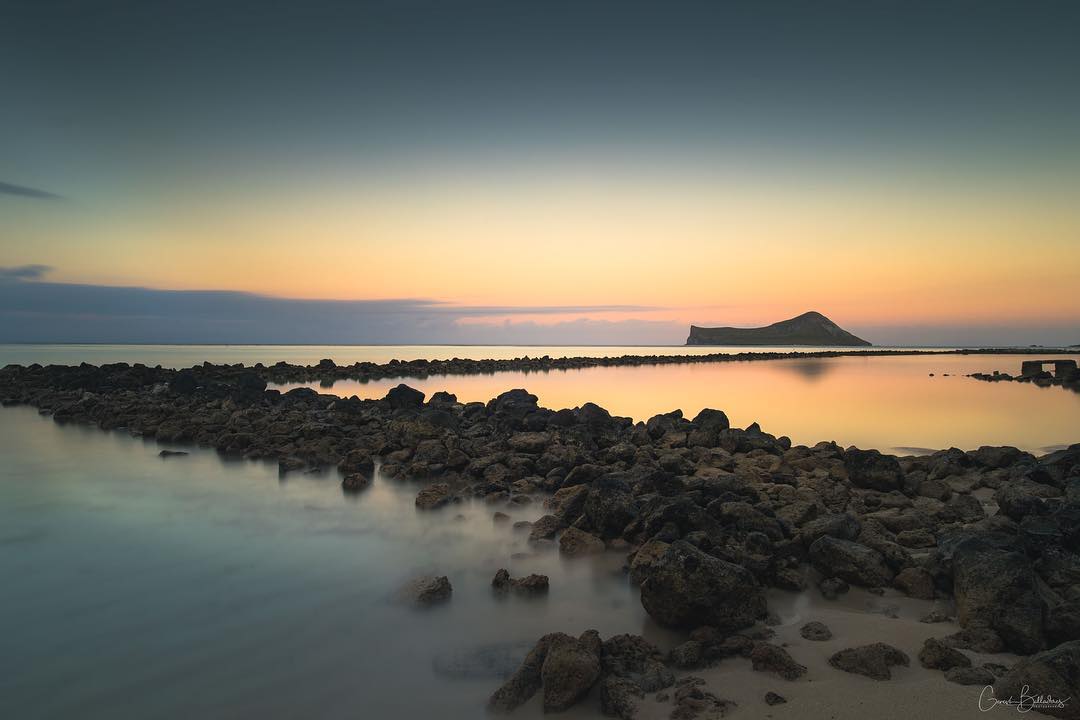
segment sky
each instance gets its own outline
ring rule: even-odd
[[[847,2],[467,2],[454,0],[190,2],[0,0],[0,342],[190,342],[680,344],[690,325],[759,326],[813,309],[877,344],[1070,344],[1080,340],[1080,4],[1065,1]]]

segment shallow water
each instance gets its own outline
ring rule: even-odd
[[[359,496],[343,496],[336,475],[290,475],[281,480],[274,465],[220,460],[213,452],[191,449],[190,456],[160,459],[157,445],[89,428],[59,426],[28,408],[0,408],[0,577],[5,579],[0,601],[0,718],[219,717],[478,717],[498,677],[464,677],[459,654],[492,645],[514,645],[512,656],[548,631],[644,632],[660,639],[622,573],[622,555],[568,562],[550,551],[529,559],[511,560],[510,554],[527,550],[523,534],[491,521],[494,508],[474,503],[420,516],[412,504],[417,487],[380,479]],[[403,581],[420,573],[446,574],[455,587],[449,604],[421,612],[391,599]],[[500,566],[517,576],[537,571],[551,576],[551,594],[543,599],[494,598],[489,582]],[[515,519],[534,519],[544,512],[539,504],[510,512]]]
[[[1025,355],[939,355],[787,359],[763,361],[597,368],[533,373],[513,372],[466,376],[432,376],[422,379],[386,379],[372,382],[340,381],[330,386],[305,384],[326,393],[365,398],[380,398],[401,381],[429,394],[442,390],[455,393],[461,401],[484,401],[517,386],[538,395],[541,405],[556,409],[594,402],[616,414],[644,421],[655,414],[680,408],[689,418],[705,407],[725,410],[734,426],[744,427],[755,421],[774,435],[788,435],[795,443],[810,445],[823,441],[912,455],[950,447],[973,449],[983,445],[1012,445],[1038,454],[1080,441],[1080,394],[1057,387],[1042,388],[1026,383],[987,383],[963,376],[970,373],[998,370],[1017,374]]]

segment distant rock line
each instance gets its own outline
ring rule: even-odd
[[[871,346],[871,343],[843,329],[822,314],[815,311],[810,311],[796,317],[759,328],[745,328],[725,327],[705,328],[692,325],[686,345],[740,346],[781,345],[820,346]]]

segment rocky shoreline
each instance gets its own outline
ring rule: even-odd
[[[1034,361],[1023,361],[1020,374],[1015,376],[996,370],[991,373],[971,373],[968,377],[987,382],[1013,382],[1030,383],[1039,387],[1059,386],[1074,392],[1080,392],[1080,371],[1075,360]],[[1050,372],[1044,369],[1044,365],[1054,365],[1054,371]]]
[[[491,710],[509,712],[541,692],[545,709],[561,710],[580,702],[596,687],[604,714],[633,719],[646,695],[673,700],[672,718],[721,717],[729,703],[694,678],[676,679],[676,672],[709,667],[732,657],[748,658],[755,669],[797,683],[806,665],[771,639],[766,589],[802,590],[811,582],[827,597],[837,597],[854,584],[878,592],[887,586],[915,598],[938,598],[954,609],[961,631],[929,640],[915,659],[884,642],[845,648],[828,659],[833,670],[887,681],[892,668],[918,662],[958,684],[992,683],[998,699],[1016,695],[1025,683],[1041,695],[1074,699],[1062,708],[1039,708],[1058,717],[1080,718],[1080,444],[1040,458],[1013,448],[951,449],[920,457],[899,457],[827,443],[805,448],[754,427],[732,429],[723,411],[706,409],[690,420],[677,411],[636,423],[591,404],[557,411],[541,408],[526,390],[511,390],[485,403],[459,403],[451,393],[425,394],[401,384],[378,401],[335,397],[304,388],[283,392],[265,389],[276,368],[207,365],[180,371],[120,363],[102,366],[8,366],[0,370],[0,403],[33,406],[60,422],[87,424],[171,443],[194,443],[236,457],[276,460],[282,472],[336,466],[347,492],[363,492],[374,476],[418,483],[417,511],[432,511],[472,497],[497,505],[543,503],[547,512],[528,528],[532,545],[574,555],[606,550],[626,553],[629,580],[640,585],[642,605],[655,622],[683,634],[684,642],[667,654],[639,636],[545,635],[491,700]],[[1004,650],[1024,657],[1012,667],[973,663],[969,654]],[[508,576],[496,578],[496,589],[524,587]],[[302,372],[353,372],[322,363]],[[823,637],[829,628],[806,626],[803,638]],[[417,363],[388,363],[387,368],[415,370]],[[702,356],[678,356],[678,361],[698,362]]]
[[[360,362],[340,366],[328,358],[314,365],[302,365],[280,362],[268,366],[258,363],[250,366],[207,363],[191,368],[192,374],[213,379],[229,379],[245,373],[254,373],[269,382],[277,384],[318,382],[327,385],[340,380],[373,381],[389,379],[423,379],[431,376],[493,374],[503,372],[522,372],[526,373],[577,370],[598,367],[633,367],[640,366],[830,358],[852,356],[979,355],[1004,353],[1032,355],[1047,354],[1047,349],[1017,348],[980,349],[902,350],[879,349],[775,352],[753,351],[730,353],[647,355],[551,357],[547,356],[504,359],[441,359],[391,360],[386,363]],[[1061,354],[1080,354],[1080,350],[1061,350]]]

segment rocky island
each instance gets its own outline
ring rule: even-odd
[[[843,329],[819,312],[810,311],[796,317],[759,328],[716,327],[710,328],[691,326],[686,345],[751,346],[786,345],[811,346],[871,346],[870,342],[862,339]]]

